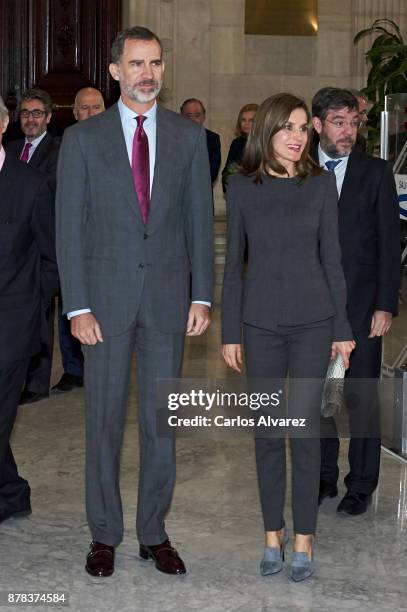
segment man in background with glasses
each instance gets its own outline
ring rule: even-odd
[[[25,135],[24,139],[16,140],[9,143],[6,150],[9,155],[15,157],[41,171],[47,176],[49,184],[55,194],[56,186],[56,172],[59,149],[59,144],[47,131],[47,127],[51,119],[52,113],[52,101],[48,93],[38,88],[34,88],[26,91],[21,97],[18,108],[21,129]],[[51,302],[43,305],[42,336],[41,353],[31,358],[27,374],[25,386],[21,398],[21,404],[35,402],[48,397],[49,392],[52,362],[54,305],[54,299]]]
[[[55,192],[56,184],[56,172],[59,149],[59,143],[47,132],[47,128],[52,116],[52,100],[47,92],[38,88],[34,88],[26,91],[22,96],[19,103],[18,110],[21,128],[26,138],[13,141],[7,146],[7,151],[12,155],[27,163],[47,174],[50,185]]]
[[[327,86],[317,92],[312,101],[313,126],[319,136],[319,145],[315,147],[313,154],[315,161],[326,170],[335,173],[338,195],[339,234],[342,252],[342,261],[347,287],[347,312],[356,344],[346,376],[345,395],[350,424],[349,472],[345,478],[346,493],[336,510],[340,515],[355,516],[366,511],[378,482],[380,462],[380,434],[379,411],[376,380],[381,376],[382,337],[390,328],[393,316],[397,315],[400,261],[398,200],[391,165],[387,162],[366,154],[354,148],[360,124],[358,100],[349,91]],[[321,439],[321,476],[319,502],[337,495],[339,441],[333,417],[323,420],[331,433]]]
[[[58,315],[59,343],[62,360],[63,369],[63,373],[59,381],[52,387],[51,392],[55,394],[71,392],[73,389],[83,387],[83,363],[84,361],[80,343],[71,333],[70,324],[66,316],[62,312],[62,298],[59,294],[58,299]],[[105,105],[102,93],[97,89],[93,87],[84,87],[79,90],[75,97],[73,108],[73,113],[76,121],[80,122],[105,111]]]
[[[368,121],[368,100],[361,91],[356,89],[351,88],[347,90],[356,98],[358,103],[359,119],[359,128],[354,149],[366,152],[367,148],[367,141],[365,136],[367,135],[367,130],[366,125]]]

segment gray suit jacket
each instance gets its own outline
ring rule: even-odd
[[[227,252],[222,295],[222,343],[241,343],[241,322],[262,328],[274,330],[279,325],[304,325],[334,317],[334,339],[338,341],[352,339],[352,334],[346,315],[346,286],[341,264],[341,255],[338,237],[337,193],[334,174],[323,171],[321,175],[300,181],[297,177],[289,179],[264,176],[262,184],[255,184],[252,177],[237,174],[231,178],[227,194],[228,223],[227,240]],[[247,236],[249,257],[246,272],[243,268],[245,236]]]
[[[61,279],[64,313],[88,307],[92,310],[106,335],[115,335],[124,332],[134,320],[139,307],[142,294],[156,328],[168,334],[185,331],[190,300],[212,301],[213,269],[213,230],[211,185],[205,131],[194,123],[162,107],[157,108],[156,159],[149,217],[146,226],[142,221],[127,152],[118,107],[114,105],[104,113],[74,125],[65,132],[59,156],[56,206],[57,228],[57,256]]]

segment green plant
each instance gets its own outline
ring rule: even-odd
[[[389,19],[376,19],[371,26],[358,32],[354,38],[354,44],[367,35],[377,32],[379,34],[375,39],[371,47],[365,54],[367,62],[371,64],[366,87],[361,90],[372,104],[372,108],[369,112],[369,142],[371,150],[377,144],[380,138],[380,114],[384,107],[384,99],[387,94],[394,93],[407,93],[407,45],[396,23]]]

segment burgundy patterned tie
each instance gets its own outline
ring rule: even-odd
[[[30,144],[32,143],[27,142],[24,147],[23,152],[20,159],[23,162],[28,163],[29,157],[29,151],[32,145]]]
[[[146,119],[145,116],[140,115],[136,117],[137,125],[133,141],[132,156],[132,173],[143,222],[147,223],[150,204],[150,175],[148,138],[143,128],[143,124]]]

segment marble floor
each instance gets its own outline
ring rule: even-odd
[[[17,606],[4,603],[4,592],[65,592],[69,597],[69,608],[76,612],[120,611],[153,612],[221,612],[225,611],[256,612],[399,611],[407,609],[407,465],[383,452],[380,483],[367,515],[347,520],[337,516],[335,499],[325,502],[320,511],[315,549],[316,575],[303,583],[295,584],[288,578],[287,569],[275,577],[261,578],[258,569],[263,544],[262,527],[258,498],[252,441],[247,437],[214,440],[196,437],[180,437],[177,448],[178,471],[176,491],[166,527],[190,570],[185,577],[171,577],[158,573],[152,564],[139,559],[135,528],[138,448],[135,390],[133,385],[129,406],[122,460],[122,487],[126,529],[123,544],[117,549],[116,570],[113,577],[97,580],[84,573],[84,562],[90,540],[84,509],[84,398],[81,390],[20,408],[12,442],[21,474],[29,480],[32,490],[32,516],[20,520],[10,519],[0,525],[0,610],[15,610]],[[219,355],[219,312],[215,309],[214,323],[206,337],[187,341],[184,374],[189,377],[229,377]],[[389,352],[397,352],[407,329],[399,320]],[[56,349],[53,383],[61,376],[61,363]],[[344,440],[341,453],[341,478],[346,474],[346,444]],[[291,526],[290,511],[287,506],[287,525]],[[37,605],[36,610],[57,609]],[[288,567],[291,554],[286,559]]]

